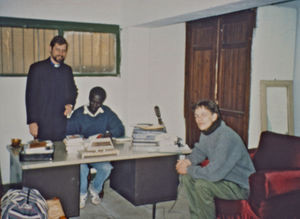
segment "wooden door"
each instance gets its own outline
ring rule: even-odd
[[[251,48],[254,14],[252,11],[246,11],[238,13],[222,16],[220,20],[220,32],[219,61],[217,91],[217,98],[223,119],[231,127],[238,132],[246,145],[248,141],[249,107],[250,95],[250,78]]]
[[[186,136],[187,142],[191,147],[199,138],[199,131],[195,123],[193,111],[191,106],[202,99],[210,99],[214,100],[219,104],[223,119],[226,123],[239,133],[246,145],[248,141],[249,100],[250,90],[250,67],[252,34],[255,16],[255,11],[251,10],[204,19],[187,23],[186,28],[186,61],[185,84],[185,104]]]
[[[186,27],[186,61],[185,84],[185,108],[186,130],[187,142],[190,146],[199,139],[200,132],[194,120],[194,114],[191,107],[200,99],[214,99],[215,87],[214,85],[216,81],[215,72],[217,44],[217,18],[208,18],[201,21],[189,22]]]

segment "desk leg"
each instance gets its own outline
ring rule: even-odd
[[[22,170],[20,164],[18,160],[16,161],[14,157],[10,152],[10,183],[21,183],[22,179]]]
[[[46,168],[26,170],[23,170],[22,181],[23,186],[38,189],[45,199],[50,199],[56,197],[58,197],[60,200],[66,216],[69,217],[79,216],[80,212],[79,207],[79,199],[80,193],[79,189],[80,181],[80,165],[73,165],[69,166],[65,166]]]
[[[152,219],[155,219],[156,215],[156,203],[153,204],[152,215]]]

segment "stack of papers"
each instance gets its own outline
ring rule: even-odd
[[[133,149],[135,151],[152,152],[169,153],[179,153],[177,154],[186,153],[191,153],[191,150],[188,145],[184,145],[180,147],[179,147],[176,145],[168,145],[166,146],[154,146],[150,147],[144,146],[137,146],[139,147],[134,146]]]
[[[83,136],[81,135],[67,135],[65,139],[64,140],[65,142],[69,144],[74,145],[82,144],[83,140]]]
[[[84,148],[84,139],[82,135],[68,135],[63,141],[66,147],[66,151],[69,153],[76,153],[80,150],[83,150]]]
[[[165,128],[163,125],[142,124],[141,124],[139,124],[134,127],[132,135],[132,144],[135,146],[141,145],[156,146],[158,145],[157,136],[166,133]]]
[[[49,140],[45,141],[38,142],[36,141],[32,142],[27,143],[29,144],[24,145],[24,154],[50,154],[54,152],[53,142]]]
[[[112,137],[113,143],[118,144],[122,144],[128,142],[132,142],[132,138],[130,137],[123,137],[117,138],[113,137],[113,139]]]

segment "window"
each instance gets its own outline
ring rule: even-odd
[[[54,36],[58,34],[58,31],[45,29],[22,28],[14,27],[1,27],[0,32],[1,30],[0,41],[1,39],[0,56],[0,64],[1,68],[0,70],[1,74],[13,74],[23,75],[27,73],[31,64],[34,62],[45,59],[49,56],[49,44],[51,40]]]
[[[23,19],[0,17],[0,76],[26,76],[31,64],[37,61],[45,59],[49,56],[49,44],[53,36],[60,34],[65,37],[69,44],[67,56],[65,62],[73,68],[73,72],[75,76],[117,76],[120,72],[120,30],[118,25],[111,25],[84,23],[41,20]]]
[[[64,36],[69,44],[69,51],[66,60],[73,68],[73,72],[91,73],[104,72],[108,73],[112,73],[116,71],[115,66],[116,61],[115,46],[115,41],[116,43],[115,35],[110,33],[99,33],[85,32],[81,32],[67,31],[69,32],[64,32]]]

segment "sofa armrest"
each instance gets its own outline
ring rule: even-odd
[[[260,202],[260,201],[269,199],[273,197],[295,191],[300,190],[300,170],[275,170],[269,171],[265,170],[263,171],[259,171],[251,175],[249,179],[251,195],[250,193],[250,199],[255,202]]]

